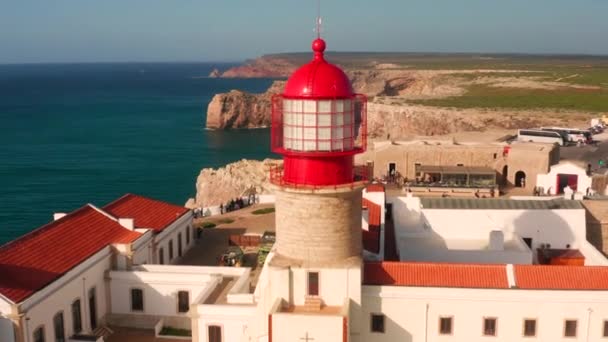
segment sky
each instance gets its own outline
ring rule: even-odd
[[[269,53],[307,51],[313,38],[318,0],[0,0],[0,63],[179,61],[240,61]],[[323,35],[330,51],[460,52],[505,53],[608,54],[608,0],[322,0],[321,5],[323,20]]]

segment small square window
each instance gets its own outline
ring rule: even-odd
[[[525,337],[535,337],[536,335],[536,327],[537,321],[534,319],[526,319],[524,320],[523,335]]]
[[[385,316],[382,314],[371,314],[371,331],[373,332],[380,333],[384,333],[385,331],[385,325],[384,327],[385,320]]]
[[[442,335],[451,335],[452,333],[452,317],[441,317],[439,323],[439,333]]]
[[[497,319],[495,318],[484,318],[483,335],[486,336],[496,336],[497,324]]]
[[[185,313],[189,311],[189,292],[187,291],[178,291],[178,312],[181,313]]]
[[[604,337],[608,337],[608,320],[605,320],[603,323],[603,332],[602,336]]]
[[[564,336],[567,337],[576,337],[577,335],[577,321],[575,320],[566,320],[564,326]]]

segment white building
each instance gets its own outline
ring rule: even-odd
[[[564,194],[566,186],[567,187],[566,192],[573,194],[588,195],[592,184],[592,177],[588,175],[586,167],[582,166],[577,163],[566,161],[555,165],[551,166],[549,173],[545,174],[538,174],[536,182],[537,187],[541,194],[554,195]]]

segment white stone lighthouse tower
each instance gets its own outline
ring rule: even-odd
[[[365,178],[358,174],[353,162],[355,154],[363,152],[366,147],[366,97],[353,92],[349,79],[341,69],[325,60],[324,55],[326,43],[318,37],[312,44],[313,60],[293,73],[287,82],[285,92],[273,99],[272,118],[272,150],[284,156],[283,167],[271,170],[271,180],[275,187],[276,201],[276,247],[274,256],[269,263],[268,308],[268,336],[270,341],[348,341],[360,325],[358,316],[361,300],[361,192],[366,183]]]

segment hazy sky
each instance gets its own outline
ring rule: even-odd
[[[237,61],[267,53],[308,50],[314,27],[317,0],[0,0],[0,63],[43,62],[150,61]],[[345,51],[504,52],[538,53],[608,54],[608,0],[324,0],[321,7],[324,20],[324,37],[328,40],[328,50]]]

